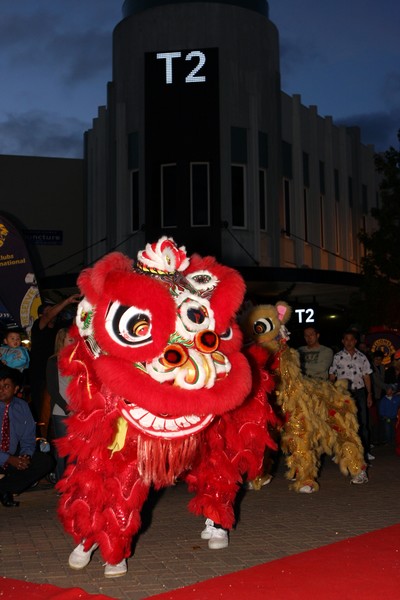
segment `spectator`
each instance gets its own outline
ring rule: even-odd
[[[5,365],[11,368],[16,369],[22,373],[26,369],[29,367],[30,358],[28,350],[21,346],[21,333],[17,330],[9,330],[4,334],[3,344],[0,348],[0,361]]]
[[[52,427],[52,441],[60,438],[66,435],[65,419],[67,418],[68,410],[68,401],[66,391],[70,378],[63,375],[60,371],[58,365],[58,356],[60,351],[66,346],[73,343],[74,339],[69,334],[67,328],[61,328],[56,335],[55,348],[55,353],[48,360],[46,374],[47,389],[50,395],[50,408]],[[66,458],[58,457],[57,448],[55,448],[56,465],[53,479],[55,483],[61,479],[66,465]]]
[[[375,458],[370,452],[368,408],[373,405],[371,379],[372,368],[366,356],[356,348],[357,340],[356,333],[351,330],[344,333],[342,341],[343,349],[334,355],[332,365],[329,370],[329,377],[332,382],[338,379],[347,379],[349,383],[350,389],[356,403],[358,413],[359,433],[363,444],[366,462],[369,462]]]
[[[373,399],[373,404],[369,410],[370,422],[371,426],[370,429],[373,443],[381,443],[382,433],[381,420],[379,417],[379,407],[381,399],[384,396],[388,386],[385,382],[385,368],[383,363],[384,353],[380,350],[378,350],[373,353],[372,357],[371,366],[373,371],[371,376]]]
[[[397,385],[392,384],[388,384],[386,393],[381,400],[379,408],[379,414],[383,423],[386,443],[390,444],[394,444],[395,440],[395,429],[397,420],[397,416],[400,405],[400,393],[395,393]]]
[[[329,347],[321,345],[319,341],[320,334],[317,328],[313,326],[309,326],[304,329],[304,337],[306,345],[298,348],[302,370],[305,375],[319,379],[328,379],[329,374],[328,371],[333,359],[333,351]]]
[[[39,307],[39,318],[34,322],[31,332],[31,356],[29,376],[30,376],[31,398],[31,407],[34,418],[38,422],[45,416],[44,421],[48,420],[46,415],[42,415],[43,401],[45,389],[47,360],[54,352],[54,345],[57,332],[61,327],[66,326],[62,322],[57,320],[58,315],[70,304],[79,302],[80,296],[75,294],[54,305],[44,304]],[[47,431],[40,431],[41,435],[46,437]]]
[[[20,375],[17,370],[4,368],[0,373],[0,420],[1,424],[0,439],[0,468],[1,472],[0,487],[0,503],[6,507],[17,507],[19,502],[14,501],[13,494],[19,494],[46,475],[52,469],[53,459],[49,453],[36,452],[36,439],[35,424],[27,402],[16,396],[19,386]]]

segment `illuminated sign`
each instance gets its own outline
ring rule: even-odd
[[[315,316],[314,309],[310,308],[306,308],[308,309],[295,309],[295,311],[294,311],[297,315],[299,324],[306,323],[314,323],[315,321],[314,314]]]
[[[206,56],[204,52],[199,50],[194,50],[184,54],[180,51],[172,52],[161,52],[156,55],[157,60],[165,60],[165,84],[173,84],[174,80],[174,64],[177,59],[188,61],[193,63],[188,67],[192,69],[186,74],[184,79],[185,83],[206,83],[206,74],[199,74],[202,70],[204,73],[204,68],[206,64]]]

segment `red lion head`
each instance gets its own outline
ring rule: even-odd
[[[122,416],[141,432],[154,438],[183,438],[206,428],[216,415],[220,415],[240,405],[251,390],[251,375],[249,365],[240,350],[242,343],[241,333],[235,322],[236,313],[242,301],[245,287],[239,272],[220,264],[212,257],[195,256],[188,258],[184,247],[178,248],[172,239],[163,237],[157,243],[147,244],[145,250],[138,253],[136,264],[120,253],[109,254],[79,276],[78,283],[84,297],[78,308],[76,322],[79,333],[79,341],[69,358],[70,364],[78,354],[109,396],[115,397],[116,406]]]

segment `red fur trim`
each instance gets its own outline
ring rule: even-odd
[[[96,263],[94,267],[83,270],[79,276],[77,282],[79,287],[90,303],[94,304],[97,298],[102,295],[104,282],[106,275],[112,270],[117,270],[121,273],[127,273],[132,271],[132,260],[128,257],[118,252],[114,252],[107,255]]]

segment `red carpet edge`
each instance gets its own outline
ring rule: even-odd
[[[369,533],[280,559],[173,591],[152,596],[150,600],[187,600],[191,598],[198,600],[246,600],[307,600],[311,599],[332,600],[375,600],[380,597],[389,600],[400,600],[400,524]]]

